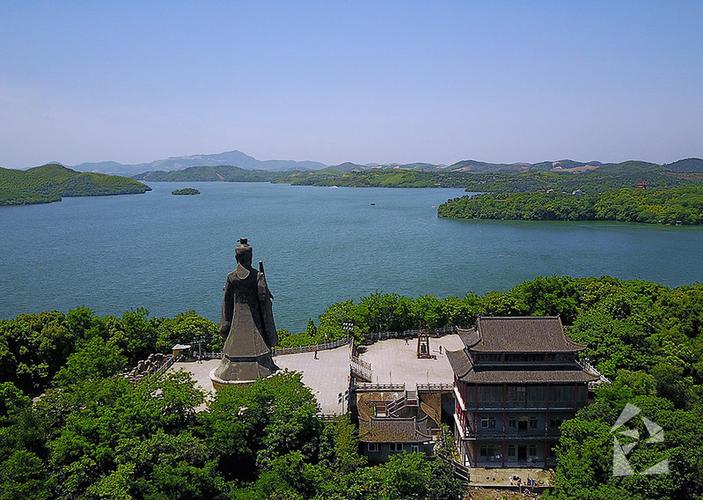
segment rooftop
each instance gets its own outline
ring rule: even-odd
[[[473,351],[480,352],[518,352],[522,353],[537,352],[576,352],[582,350],[586,347],[573,342],[566,337],[560,318],[556,316],[533,317],[527,316],[517,317],[479,317],[477,321],[476,334],[472,334],[468,331],[464,331],[462,337],[465,341],[466,347]]]
[[[462,381],[467,383],[498,384],[508,383],[512,384],[547,383],[583,383],[598,380],[599,376],[588,372],[574,362],[573,369],[556,368],[552,369],[525,369],[517,370],[495,369],[475,369],[465,349],[447,352],[448,359],[456,376]]]
[[[359,440],[363,442],[373,442],[388,443],[392,442],[401,443],[416,443],[430,441],[431,437],[427,427],[427,423],[426,418],[418,421],[414,417],[410,418],[373,418],[367,421],[359,421]]]

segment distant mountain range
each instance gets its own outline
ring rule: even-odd
[[[190,167],[231,165],[246,169],[250,169],[270,171],[315,170],[327,167],[324,163],[312,161],[277,160],[259,160],[237,150],[214,154],[204,154],[175,157],[171,157],[146,163],[132,164],[124,164],[112,161],[82,163],[71,168],[81,171],[89,171],[132,176],[149,171],[170,171],[184,169]]]
[[[532,171],[564,171],[578,173],[597,169],[604,166],[614,164],[597,161],[576,161],[567,159],[534,163],[523,162],[509,163],[494,163],[468,159],[448,165],[425,163],[420,162],[403,164],[362,164],[347,162],[337,165],[327,165],[321,162],[311,161],[279,160],[260,160],[237,150],[214,154],[205,154],[175,157],[138,164],[124,164],[112,161],[85,163],[73,166],[75,170],[134,176],[144,179],[163,177],[164,172],[178,171],[195,167],[216,167],[229,166],[241,169],[271,172],[314,171],[345,172],[357,172],[375,169],[400,169],[427,172],[507,173],[516,173]],[[663,165],[668,171],[703,173],[703,160],[696,158],[690,158]],[[632,165],[637,164],[657,166],[657,164],[646,162],[632,161]],[[158,172],[159,175],[146,175]],[[207,175],[212,175],[212,169]]]

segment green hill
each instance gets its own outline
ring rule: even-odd
[[[439,217],[463,219],[526,220],[593,220],[647,223],[696,225],[703,224],[703,185],[654,189],[621,188],[581,195],[556,192],[506,193],[491,193],[462,197],[449,200],[437,208]]]
[[[205,181],[248,182],[268,182],[283,174],[280,173],[261,170],[246,169],[230,165],[221,165],[219,166],[196,166],[174,171],[150,171],[134,176],[135,179],[140,180],[160,182],[165,181],[194,181],[198,182]]]
[[[89,172],[78,172],[58,164],[49,164],[25,170],[17,170],[0,168],[0,205],[19,205],[60,201],[64,197],[95,196],[143,193],[152,189],[142,183],[129,178]]]
[[[703,159],[697,158],[687,158],[669,164],[663,165],[666,169],[673,172],[690,173],[703,173]]]

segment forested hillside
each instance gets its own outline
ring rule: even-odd
[[[147,186],[131,178],[96,173],[78,172],[57,164],[49,164],[25,170],[16,170],[0,168],[0,205],[17,205],[60,201],[62,197],[94,196],[143,193],[151,189]]]
[[[171,498],[459,498],[463,489],[443,462],[414,454],[399,454],[385,465],[368,468],[359,454],[353,426],[345,418],[326,425],[318,418],[316,400],[297,375],[286,374],[257,382],[252,387],[223,389],[205,412],[194,411],[204,398],[184,373],[132,383],[120,375],[123,369],[154,350],[167,351],[175,342],[192,342],[194,336],[205,336],[208,349],[219,349],[222,341],[215,325],[191,312],[172,318],[150,318],[144,309],[118,316],[97,317],[84,307],[66,313],[23,314],[14,319],[0,321],[0,495],[4,498],[148,497]],[[555,498],[695,499],[703,495],[700,467],[703,456],[703,387],[703,284],[670,288],[650,282],[599,278],[544,277],[525,282],[508,291],[441,299],[433,296],[415,298],[376,293],[360,300],[335,303],[299,337],[281,332],[282,344],[323,342],[347,335],[342,323],[352,321],[356,338],[370,331],[473,324],[477,315],[560,315],[570,338],[588,347],[581,354],[613,381],[597,390],[595,400],[563,425],[557,458]],[[611,427],[626,403],[636,404],[646,417],[663,427],[666,439],[657,443],[641,443],[629,458],[636,471],[668,458],[670,473],[662,475],[613,477]],[[31,396],[43,394],[33,405]]]
[[[151,181],[217,181],[240,182],[270,182],[285,175],[278,172],[260,170],[246,169],[234,166],[224,165],[220,166],[206,166],[190,167],[182,170],[166,171],[153,171],[145,172],[133,177],[138,180]]]
[[[665,189],[647,189],[625,188],[593,193],[536,192],[532,193],[494,193],[460,197],[446,202],[438,207],[438,215],[442,217],[464,219],[541,220],[594,220],[665,224],[677,224],[694,225],[703,224],[703,186],[698,185]]]

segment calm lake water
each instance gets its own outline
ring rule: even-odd
[[[415,296],[428,293],[444,296],[506,289],[537,275],[611,276],[646,279],[674,286],[703,280],[703,228],[601,223],[452,221],[437,218],[434,205],[464,193],[457,189],[320,188],[257,183],[150,183],[154,191],[141,195],[65,199],[61,203],[0,208],[0,317],[52,309],[66,310],[84,304],[100,314],[116,314],[143,305],[154,315],[172,315],[190,308],[217,321],[225,275],[234,267],[233,248],[238,237],[249,237],[256,261],[264,259],[279,329],[303,330],[308,318],[316,318],[329,304],[343,299],[356,298],[377,290]],[[194,185],[203,193],[198,196],[171,196],[172,189]]]

